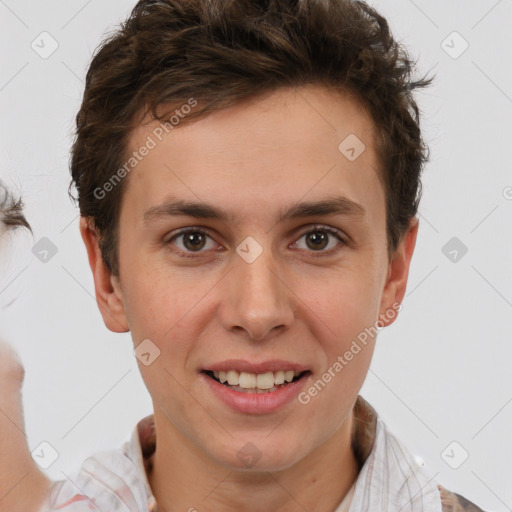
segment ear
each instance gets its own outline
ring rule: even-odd
[[[108,329],[114,332],[121,333],[130,331],[129,326],[126,316],[119,277],[113,276],[106,266],[103,259],[99,245],[99,236],[90,219],[86,217],[80,217],[80,232],[86,248],[91,269],[95,285],[95,292],[97,303],[105,324]]]
[[[406,290],[410,265],[416,242],[419,224],[419,219],[414,217],[411,221],[408,229],[389,263],[387,276],[381,300],[380,313],[378,322],[381,328],[392,324],[398,315],[398,304],[402,303]]]

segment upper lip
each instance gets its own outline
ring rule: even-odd
[[[210,364],[202,370],[204,371],[224,371],[235,370],[240,372],[244,372],[256,374],[261,374],[269,372],[276,372],[280,370],[284,371],[288,371],[292,370],[296,372],[301,372],[308,371],[308,367],[300,364],[288,361],[275,359],[257,363],[247,361],[240,359],[232,359]]]

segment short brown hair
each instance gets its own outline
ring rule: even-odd
[[[159,113],[159,106],[184,104],[193,97],[201,107],[187,115],[181,122],[206,116],[211,112],[284,87],[318,84],[336,90],[353,92],[370,113],[377,129],[377,149],[382,169],[379,173],[386,195],[386,215],[388,254],[393,255],[417,210],[421,194],[420,173],[430,153],[420,134],[418,107],[412,95],[413,89],[429,85],[433,78],[412,79],[414,64],[405,50],[392,36],[386,19],[363,1],[338,0],[142,0],[136,4],[127,20],[97,48],[87,74],[83,101],[76,118],[76,137],[72,148],[71,161],[72,186],[76,185],[81,216],[91,218],[100,235],[100,246],[105,264],[114,275],[118,275],[118,223],[122,194],[126,179],[109,189],[108,197],[98,197],[98,192],[127,160],[126,155],[130,135],[137,122],[150,112],[153,118],[162,121],[170,112]]]
[[[31,227],[23,214],[23,203],[21,198],[17,198],[10,192],[5,184],[0,179],[0,221],[1,227],[11,230],[21,227],[24,227],[31,231]]]

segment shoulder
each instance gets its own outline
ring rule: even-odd
[[[143,510],[148,510],[148,498],[143,471],[135,458],[137,446],[133,444],[133,438],[129,441],[125,442],[121,448],[101,451],[89,457],[82,463],[78,472],[65,480],[54,482],[52,487],[43,506],[38,512],[83,512],[93,510],[136,512]]]
[[[385,510],[391,512],[407,512],[415,510],[433,510],[441,512],[440,494],[432,477],[420,459],[414,456],[390,429],[373,408],[362,397],[358,397],[354,413],[356,419],[353,436],[354,451],[361,465],[353,498],[354,510]]]
[[[353,498],[355,509],[399,511],[403,512],[415,510],[432,510],[438,512],[484,512],[483,510],[462,496],[446,489],[437,483],[434,476],[421,458],[414,454],[377,413],[368,402],[359,396],[354,409],[354,425],[352,435],[353,449],[360,467],[360,471],[356,484],[355,494]]]

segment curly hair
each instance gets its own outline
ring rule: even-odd
[[[392,257],[417,210],[421,194],[421,171],[429,156],[429,150],[422,137],[419,125],[419,110],[412,94],[414,89],[430,85],[432,78],[412,76],[416,63],[411,60],[405,48],[394,39],[385,18],[364,2],[349,0],[140,0],[127,19],[112,33],[107,35],[96,50],[87,73],[83,100],[76,118],[76,136],[71,150],[70,167],[72,178],[69,191],[76,186],[81,215],[91,219],[99,234],[102,256],[107,267],[114,275],[118,275],[118,224],[121,200],[126,178],[110,189],[108,195],[95,192],[115,174],[126,160],[130,133],[148,112],[156,120],[164,120],[172,109],[162,112],[160,108],[185,104],[192,98],[201,106],[180,119],[180,124],[203,117],[214,111],[281,88],[318,84],[335,91],[353,93],[370,113],[377,132],[376,148],[380,164],[379,173],[386,195],[386,220],[388,255]]]

